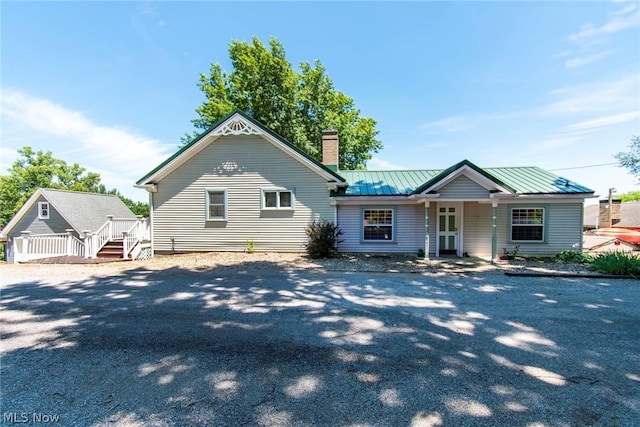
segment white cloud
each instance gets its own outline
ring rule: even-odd
[[[17,150],[3,146],[0,149],[0,174],[4,174],[7,169],[13,164],[18,157]]]
[[[578,68],[589,64],[603,59],[611,55],[615,51],[611,50],[600,52],[592,54],[586,56],[582,56],[570,59],[565,62],[565,68]]]
[[[100,125],[93,122],[80,112],[70,110],[48,100],[35,97],[13,89],[3,89],[1,104],[1,112],[4,119],[3,128],[14,126],[20,127],[22,132],[30,134],[38,133],[57,137],[64,140],[64,150],[66,155],[73,155],[74,159],[62,158],[67,162],[76,162],[91,171],[110,171],[110,174],[103,172],[102,178],[107,187],[116,187],[123,192],[121,184],[127,181],[129,187],[144,174],[162,162],[175,147],[167,146],[154,139],[138,135],[121,127]],[[60,152],[56,152],[48,146],[42,147],[52,151],[55,156],[61,158]],[[107,179],[107,175],[118,179],[117,185]],[[3,164],[4,162],[4,150],[9,147],[3,147]],[[73,151],[68,149],[74,147]]]
[[[638,108],[638,93],[640,84],[637,73],[633,73],[614,80],[593,82],[555,89],[549,94],[558,99],[540,110],[544,114],[554,115],[561,114],[576,114],[594,112],[612,112],[627,111]]]
[[[601,117],[594,119],[573,124],[566,127],[567,131],[579,131],[595,129],[627,122],[636,119],[640,119],[640,111],[634,111]]]
[[[471,127],[471,116],[453,116],[426,123],[420,126],[420,127],[424,129],[428,129],[432,128],[449,132],[455,132],[465,130]]]
[[[398,170],[407,169],[402,166],[397,165],[377,157],[373,157],[372,159],[368,161],[367,165],[367,169],[372,170]]]
[[[579,31],[570,35],[569,40],[578,43],[591,39],[602,36],[615,33],[635,26],[640,25],[640,13],[634,4],[629,4],[620,9],[610,14],[609,20],[605,23],[599,26],[590,23],[583,25]]]
[[[611,35],[636,26],[640,25],[640,13],[635,4],[625,4],[623,7],[609,14],[608,21],[600,25],[595,25],[592,23],[588,23],[582,26],[580,30],[571,34],[567,39],[579,48],[579,53],[566,56],[576,56],[565,61],[565,68],[576,68],[600,61],[612,54],[613,50],[602,50]]]
[[[514,112],[485,114],[475,114],[473,113],[448,117],[420,125],[420,128],[425,129],[433,129],[448,132],[459,132],[474,128],[484,123],[512,118],[520,117],[525,112],[521,111],[512,111]]]

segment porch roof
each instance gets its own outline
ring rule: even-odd
[[[372,171],[364,170],[342,171],[338,172],[349,184],[345,191],[344,196],[382,196],[409,195],[414,193],[426,184],[435,180],[445,172],[453,168],[445,169],[408,170],[394,171]],[[594,191],[571,180],[554,174],[538,167],[509,167],[481,168],[485,176],[513,190],[515,194],[592,194]]]

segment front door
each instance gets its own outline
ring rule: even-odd
[[[438,233],[439,255],[457,254],[458,246],[458,207],[454,204],[438,204]]]

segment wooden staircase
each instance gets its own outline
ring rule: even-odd
[[[97,254],[97,257],[100,258],[123,259],[122,255],[123,251],[123,239],[115,239],[107,242]]]

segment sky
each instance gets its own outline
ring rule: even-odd
[[[182,136],[192,131],[197,108],[205,99],[196,82],[216,62],[227,72],[232,71],[227,47],[232,40],[249,41],[255,35],[266,44],[271,36],[281,41],[288,59],[296,68],[302,62],[320,60],[337,89],[353,99],[362,116],[375,118],[383,147],[368,164],[368,169],[444,169],[466,158],[480,167],[538,166],[588,187],[605,198],[612,187],[619,193],[640,190],[639,181],[617,165],[616,152],[628,151],[632,136],[640,134],[640,7],[638,2],[462,2],[364,2],[203,2],[4,1],[0,1],[0,168],[3,173],[17,159],[17,149],[25,146],[52,152],[54,156],[100,174],[105,185],[136,201],[147,201],[146,191],[132,187],[135,182],[177,150]]]

